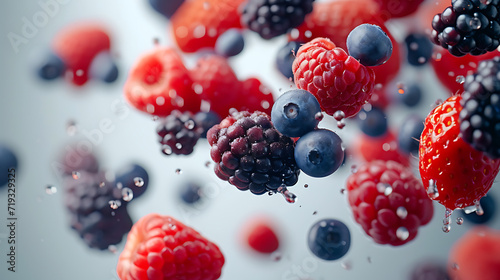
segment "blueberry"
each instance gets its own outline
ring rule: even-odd
[[[293,78],[294,77],[292,69],[292,64],[295,59],[295,55],[300,47],[302,43],[297,41],[289,41],[286,45],[279,49],[276,58],[276,65],[279,71],[288,79]]]
[[[398,145],[400,150],[408,154],[412,153],[417,155],[419,147],[419,140],[422,132],[424,128],[424,119],[416,115],[410,115],[402,124],[399,130],[398,137]]]
[[[343,162],[344,152],[341,145],[342,141],[338,135],[332,131],[324,129],[318,129],[310,132],[299,138],[296,144],[294,156],[298,167],[306,174],[313,177],[324,177],[329,175],[336,171]]]
[[[244,38],[242,34],[239,30],[233,28],[228,30],[219,36],[216,42],[215,47],[215,52],[220,55],[227,57],[238,55],[243,49],[245,44],[244,42]]]
[[[405,105],[409,107],[413,107],[419,104],[422,98],[422,91],[419,85],[415,84],[410,84],[404,91],[404,93],[397,93],[398,97],[399,100]]]
[[[198,125],[202,127],[203,131],[200,137],[202,138],[206,138],[207,131],[213,126],[220,123],[222,119],[221,118],[218,114],[212,111],[208,111],[210,112],[198,112],[194,117],[194,119],[197,124]]]
[[[496,210],[496,203],[494,199],[491,195],[492,194],[488,194],[480,199],[480,203],[481,207],[482,208],[484,213],[478,216],[476,212],[468,214],[464,214],[466,213],[464,211],[460,211],[462,217],[463,217],[468,221],[474,224],[484,224],[489,222],[494,215]]]
[[[107,83],[111,83],[115,81],[118,77],[118,69],[112,58],[111,54],[106,51],[98,54],[93,60],[90,66],[89,72],[91,77],[95,79],[98,79]]]
[[[384,64],[391,56],[393,47],[390,39],[384,31],[378,25],[362,24],[353,29],[347,37],[347,47],[349,55],[359,60],[362,65],[367,66],[376,66]]]
[[[62,59],[54,53],[50,52],[41,64],[39,68],[37,73],[40,78],[44,80],[53,80],[63,75],[66,69],[66,66]]]
[[[18,161],[16,156],[11,149],[4,145],[0,144],[0,187],[5,186],[9,182],[9,178],[8,174],[11,173],[9,174],[16,173],[10,171],[11,168],[16,169],[18,165]]]
[[[410,65],[417,66],[421,66],[427,63],[431,59],[433,50],[433,45],[428,36],[424,34],[413,33],[407,36],[405,40],[406,45],[407,49],[407,59]]]
[[[307,91],[299,89],[295,89],[286,92],[280,96],[275,102],[272,108],[271,115],[271,119],[276,129],[286,136],[293,137],[299,137],[316,128],[320,120],[317,116],[318,113],[321,114],[320,104],[312,94]]]
[[[380,108],[374,107],[369,111],[364,110],[357,116],[360,120],[360,127],[362,132],[367,135],[372,137],[376,137],[384,135],[387,131],[387,119],[385,114]]]
[[[193,204],[197,202],[201,199],[201,192],[202,188],[196,183],[188,181],[183,184],[182,185],[180,191],[180,196],[181,200],[187,204]]]
[[[347,226],[343,223],[334,219],[324,219],[319,221],[311,227],[308,236],[308,245],[313,254],[322,259],[330,261],[336,260],[344,256],[349,251],[351,240],[350,232]]]
[[[435,261],[428,261],[420,263],[415,266],[411,272],[410,276],[410,280],[451,280],[447,272],[446,265],[440,263]]]
[[[184,1],[185,0],[149,0],[149,2],[153,9],[154,9],[161,14],[167,18],[169,18],[173,16],[177,9],[181,6]]]
[[[124,189],[126,187],[132,190],[135,198],[141,196],[147,189],[149,181],[149,176],[147,171],[141,166],[137,164],[129,164],[121,169],[118,173],[117,171],[116,184],[121,183]]]

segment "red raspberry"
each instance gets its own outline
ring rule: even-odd
[[[433,203],[427,196],[425,190],[419,180],[412,174],[411,170],[394,161],[374,161],[360,166],[357,172],[351,175],[347,180],[348,200],[353,212],[356,222],[360,224],[366,233],[373,238],[376,243],[397,246],[403,245],[415,238],[418,231],[418,227],[427,224],[433,216]]]
[[[449,266],[448,271],[452,278],[458,280],[478,279],[485,280],[498,280],[500,275],[500,231],[487,227],[477,227],[470,230],[454,244],[449,255]]]
[[[61,31],[55,38],[52,45],[55,54],[57,54],[64,62],[67,69],[71,74],[68,76],[75,85],[80,86],[86,83],[88,79],[88,71],[92,61],[98,53],[105,51],[110,49],[110,39],[105,29],[98,25],[94,24],[86,24],[82,23],[77,25],[71,26]]]
[[[460,137],[459,115],[462,108],[460,104],[461,96],[454,96],[449,98],[442,104],[438,106],[426,117],[424,130],[421,135],[419,153],[419,168],[423,183],[430,197],[442,204],[448,209],[452,210],[475,205],[488,191],[491,187],[500,167],[500,159],[496,160],[491,159],[485,154],[473,148]]]
[[[298,88],[306,90],[312,93],[318,100],[323,111],[332,116],[337,111],[343,111],[346,117],[350,117],[355,115],[360,111],[362,106],[369,100],[373,89],[375,75],[372,69],[362,65],[354,58],[350,56],[341,48],[337,48],[333,42],[325,38],[317,38],[300,47],[296,58],[293,63],[292,69],[294,73],[295,83]]]
[[[388,131],[385,135],[378,137],[371,137],[362,133],[355,143],[355,151],[357,151],[359,157],[363,158],[364,160],[368,162],[376,160],[381,160],[388,161],[390,160],[395,161],[405,166],[409,166],[409,155],[406,155],[399,150],[397,146],[398,142],[397,138],[392,131]]]
[[[132,228],[128,236],[126,245],[119,258],[117,269],[118,276],[122,280],[183,279],[201,279],[212,280],[220,277],[225,260],[223,255],[217,246],[202,236],[196,231],[171,217],[157,214],[148,214],[139,220]]]
[[[393,79],[398,74],[401,62],[399,47],[398,43],[384,25],[384,21],[380,18],[379,14],[378,5],[371,0],[336,0],[338,1],[314,2],[313,7],[313,12],[306,16],[304,23],[298,27],[298,36],[291,36],[295,33],[291,33],[290,39],[298,41],[307,42],[314,38],[323,37],[330,39],[337,46],[346,50],[346,41],[349,34],[353,29],[361,24],[366,23],[378,25],[390,37],[393,47],[393,51],[389,60],[382,65],[373,68],[375,75],[375,83],[385,85]]]
[[[277,250],[279,246],[279,241],[277,236],[274,230],[271,222],[264,218],[260,218],[251,221],[244,229],[244,236],[246,236],[246,242],[250,248],[260,253],[268,254],[273,252]]]
[[[239,111],[250,111],[248,112],[260,111],[270,115],[274,102],[274,98],[271,90],[264,85],[256,78],[249,78],[241,83],[241,94],[237,100],[235,108]]]
[[[387,19],[404,17],[409,15],[413,13],[417,10],[424,0],[373,0],[378,4],[380,8],[380,13],[382,18]]]
[[[167,116],[174,110],[178,110],[182,112],[188,111],[194,114],[200,110],[201,100],[200,96],[193,90],[192,81],[187,70],[184,65],[181,58],[174,49],[168,48],[156,48],[156,49],[142,56],[131,71],[124,87],[124,91],[125,97],[131,105],[140,110],[153,115],[162,116]]]
[[[171,19],[172,33],[180,49],[185,52],[195,52],[203,48],[213,48],[219,36],[229,29],[234,28],[241,28],[240,17],[238,10],[239,6],[246,0],[193,0],[185,2],[180,6]]]

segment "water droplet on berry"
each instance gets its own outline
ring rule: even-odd
[[[419,57],[418,59],[418,63],[422,64],[426,63],[427,59],[424,57]]]
[[[469,23],[472,28],[478,30],[479,28],[480,30],[482,26],[481,21],[479,18],[475,17],[471,19]]]
[[[427,191],[427,195],[428,193],[429,198],[434,199],[438,198],[439,196],[439,194],[436,181],[431,179],[430,181],[429,179],[429,185]]]
[[[413,42],[411,44],[410,42],[409,48],[414,51],[418,50],[419,45],[417,44],[419,43]]]
[[[193,30],[193,37],[196,38],[200,38],[204,37],[206,33],[206,29],[204,25],[197,25]]]
[[[71,120],[70,120],[67,122],[66,131],[69,136],[73,136],[75,135],[77,131],[77,127],[75,121]]]
[[[192,130],[195,126],[195,122],[192,120],[187,120],[189,121],[185,122],[184,126],[189,130]]]
[[[203,92],[203,86],[197,83],[193,83],[193,87],[192,85],[194,91],[195,91],[196,94],[202,94]]]
[[[377,186],[377,190],[381,193],[382,193],[387,196],[391,194],[393,190],[391,185],[386,183],[378,183]]]
[[[396,212],[397,216],[401,219],[406,219],[406,218],[408,214],[408,212],[406,208],[402,206],[401,206],[397,208]]]
[[[293,40],[297,39],[299,37],[299,33],[300,34],[298,29],[294,28],[290,31],[290,36],[292,39]]]
[[[315,117],[316,120],[321,121],[324,117],[323,113],[321,112],[317,112],[319,113],[316,113],[314,117]]]
[[[118,200],[111,200],[107,203],[109,203],[110,207],[114,210],[118,209],[121,205],[121,202]]]
[[[173,152],[172,148],[170,146],[166,145],[164,145],[162,151],[163,153],[167,155],[171,155]]]
[[[350,270],[352,267],[352,265],[350,261],[345,261],[341,262],[341,267],[346,270]]]
[[[278,192],[282,194],[285,199],[288,203],[295,203],[296,201],[296,195],[287,190],[287,188],[283,185],[277,189]]]
[[[460,75],[456,77],[456,82],[460,84],[463,84],[465,81],[465,77],[461,75]]]
[[[461,217],[459,217],[456,219],[456,223],[459,225],[462,225],[464,221],[465,220]]]
[[[110,245],[109,244],[108,249],[111,253],[116,254],[117,252],[117,247],[114,245]]]
[[[476,201],[475,204],[476,209],[476,213],[478,216],[482,216],[484,213],[484,211],[479,201]]]
[[[51,185],[47,185],[45,189],[46,193],[50,195],[57,193],[57,188],[55,186]]]
[[[456,263],[452,263],[451,266],[452,269],[455,270],[459,270],[459,265]]]
[[[123,188],[122,191],[122,197],[124,201],[128,202],[132,200],[133,198],[133,191],[129,188]]]
[[[182,174],[182,170],[178,168],[178,169],[175,170],[175,173],[178,175]]]
[[[351,164],[351,173],[353,174],[357,173],[358,169],[357,165],[353,164],[352,166]]]
[[[304,34],[306,38],[311,38],[312,34],[313,33],[309,30],[307,30],[307,32],[306,30]]]
[[[76,180],[80,178],[80,173],[77,171],[73,171],[72,174],[72,178]]]
[[[396,235],[398,238],[399,239],[403,241],[407,240],[409,236],[409,232],[407,228],[405,227],[399,227],[396,231]]]
[[[447,233],[450,232],[451,228],[451,217],[453,210],[449,209],[446,209],[445,212],[445,218],[443,220],[443,229],[442,227],[443,232]]]
[[[105,186],[105,182],[104,181],[99,183],[99,187],[102,188]]]
[[[334,120],[340,121],[344,119],[345,117],[345,113],[343,111],[339,110],[340,111],[336,111],[333,115],[333,117],[336,119]]]
[[[136,177],[132,180],[134,181],[134,185],[137,187],[141,187],[144,186],[144,182],[143,178],[139,177]]]
[[[439,52],[434,52],[432,55],[432,57],[434,60],[439,62],[439,60],[440,62],[442,58],[442,54]]]
[[[263,109],[267,109],[270,108],[270,103],[267,101],[265,100],[261,102],[261,106]]]
[[[80,77],[81,76],[84,74],[84,70],[80,69],[79,68],[76,72],[76,75]]]
[[[389,143],[385,143],[382,145],[382,149],[385,151],[389,151],[391,149],[391,145]]]

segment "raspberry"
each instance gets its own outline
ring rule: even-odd
[[[202,131],[202,128],[198,126],[194,119],[194,117],[191,113],[187,112],[182,113],[176,110],[174,110],[171,114],[164,119],[157,127],[157,133],[160,138],[162,152],[167,155],[175,154],[180,155],[187,155],[192,153],[193,149],[201,135]]]
[[[390,130],[383,135],[379,137],[371,137],[363,133],[355,142],[355,149],[361,158],[368,162],[375,160],[395,161],[405,166],[409,166],[409,155],[403,153],[399,150],[398,145],[398,140],[394,133]]]
[[[385,19],[405,17],[415,12],[424,0],[407,0],[403,1],[397,0],[374,0],[380,6],[380,10],[381,16]]]
[[[497,57],[492,60],[487,60],[480,63],[476,73],[467,77],[464,86],[465,91],[462,97],[461,103],[463,107],[459,115],[461,136],[468,143],[477,150],[485,152],[490,157],[496,159],[500,158],[500,66],[500,57]]]
[[[274,128],[267,114],[257,111],[253,113],[242,111],[224,119],[220,124],[213,127],[207,132],[207,138],[211,147],[210,156],[216,164],[213,170],[220,179],[227,181],[241,190],[249,190],[255,194],[261,194],[271,191],[276,192],[281,185],[291,186],[297,183],[299,171],[294,158],[294,143],[292,139],[281,134]]]
[[[260,80],[256,78],[249,78],[241,82],[240,92],[241,92],[236,102],[234,107],[239,111],[246,111],[250,112],[259,111],[263,112],[267,114],[271,114],[271,111],[274,104],[274,97],[271,90],[266,86],[262,84]]]
[[[124,235],[129,231],[132,226],[132,222],[127,210],[126,205],[130,199],[124,197],[124,189],[118,189],[113,183],[106,180],[103,172],[95,174],[82,171],[78,180],[71,177],[66,177],[63,183],[64,187],[65,205],[70,214],[71,227],[78,232],[81,237],[89,247],[104,250],[110,246],[120,243]]]
[[[500,0],[492,0],[487,4],[480,0],[457,0],[452,2],[452,6],[447,7],[443,12],[434,16],[432,23],[433,30],[431,35],[434,43],[447,49],[452,54],[456,56],[462,56],[466,54],[479,55],[493,51],[500,45],[500,19],[497,12],[500,8]]]
[[[118,260],[117,271],[119,278],[123,280],[172,279],[195,279],[214,280],[219,278],[225,261],[224,257],[217,245],[204,238],[200,233],[169,216],[162,216],[158,214],[148,214],[140,219],[132,228],[128,236],[126,245]]]
[[[375,76],[373,70],[360,64],[357,60],[350,56],[341,48],[337,48],[331,41],[325,38],[317,38],[300,47],[293,65],[293,70],[295,79],[295,83],[298,88],[306,90],[312,93],[318,100],[322,108],[327,114],[332,115],[338,111],[343,111],[346,117],[350,117],[355,115],[360,111],[362,106],[369,100],[373,89]]]
[[[243,234],[246,238],[246,242],[250,248],[260,253],[268,254],[276,251],[279,247],[279,241],[278,237],[276,233],[272,222],[265,218],[256,218],[250,221],[249,221],[244,230]]]
[[[398,163],[391,161],[386,162],[377,160],[360,166],[357,172],[351,175],[347,180],[348,200],[351,206],[355,220],[360,224],[365,232],[374,239],[376,243],[397,246],[403,245],[415,238],[418,231],[418,227],[426,224],[431,220],[433,213],[433,205],[420,181],[413,175],[411,170]]]
[[[251,30],[258,33],[263,39],[269,39],[287,33],[289,30],[298,26],[304,21],[305,16],[313,10],[313,0],[296,0],[292,1],[286,0],[249,0],[242,10],[241,21],[245,25]]]

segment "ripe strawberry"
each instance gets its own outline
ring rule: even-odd
[[[405,166],[409,166],[409,156],[401,152],[398,148],[398,142],[397,137],[392,131],[388,131],[387,133],[382,136],[378,137],[371,137],[367,135],[363,134],[355,141],[354,149],[361,158],[368,162],[375,161],[373,160],[395,161]]]
[[[418,227],[429,223],[433,215],[433,203],[427,196],[425,190],[419,180],[413,175],[411,170],[393,161],[382,161],[379,160],[364,164],[347,179],[348,200],[353,212],[356,222],[360,224],[366,233],[374,239],[378,244],[389,244],[393,246],[399,246],[405,244],[415,238],[418,231]]]
[[[371,0],[339,0],[337,1],[315,2],[313,6],[313,12],[306,16],[304,23],[298,27],[298,33],[297,37],[292,31],[291,40],[298,41],[307,42],[314,38],[323,37],[330,39],[336,46],[346,50],[346,40],[350,32],[360,24],[367,23],[378,25],[390,37],[393,47],[392,57],[385,64],[372,68],[375,73],[375,83],[385,85],[397,75],[401,64],[400,56],[399,45],[384,25],[384,21],[379,16],[378,5]]]
[[[449,90],[451,95],[456,94],[461,94],[463,91],[463,86],[460,82],[459,78],[457,82],[457,77],[465,77],[474,73],[475,72],[480,61],[491,59],[496,56],[500,56],[500,52],[496,51],[479,56],[466,55],[461,57],[457,57],[449,53],[446,49],[440,48],[435,48],[436,50],[435,59],[430,60],[437,77],[445,87]]]
[[[167,116],[174,110],[178,110],[182,112],[189,111],[192,113],[196,113],[200,110],[201,100],[200,96],[193,91],[192,84],[192,80],[180,57],[173,48],[157,48],[156,49],[142,56],[132,69],[125,85],[124,90],[125,97],[131,105],[140,110],[153,115],[162,116]]]
[[[279,246],[279,240],[276,234],[270,221],[260,218],[252,221],[244,228],[244,235],[246,239],[246,243],[254,250],[260,253],[265,253],[269,254],[277,250]]]
[[[96,56],[99,53],[110,49],[110,39],[106,30],[99,25],[87,23],[82,23],[80,24],[68,27],[60,32],[54,39],[52,46],[54,53],[58,55],[65,63],[67,71],[72,74],[66,76],[76,85],[80,86],[86,83],[89,77],[88,71],[92,61]]]
[[[242,0],[193,0],[189,1],[185,1],[177,10],[171,19],[172,33],[180,49],[185,52],[195,52],[203,48],[214,48],[217,38],[227,30],[233,28],[241,28],[240,17],[238,10],[239,6],[246,1]]]
[[[225,261],[224,257],[217,246],[202,236],[196,231],[171,217],[157,214],[148,214],[139,220],[132,228],[128,236],[126,245],[118,260],[117,271],[120,280],[182,279],[199,279],[214,280],[219,278]]]
[[[375,76],[371,68],[363,66],[355,59],[347,54],[343,49],[339,48],[327,38],[317,38],[300,47],[292,67],[295,83],[298,88],[306,90],[312,93],[318,100],[321,106],[322,110],[331,115],[338,111],[343,111],[346,117],[350,117],[356,115],[364,104],[369,100],[373,89]]]
[[[449,255],[449,267],[448,271],[453,278],[459,280],[475,279],[488,280],[495,280],[499,279],[500,271],[500,231],[487,227],[475,227],[470,230],[453,245]]]
[[[482,152],[475,150],[460,137],[459,114],[462,108],[460,104],[461,96],[454,96],[449,98],[442,104],[436,107],[427,117],[425,121],[425,126],[420,139],[419,160],[419,168],[423,183],[430,197],[442,204],[448,209],[452,210],[475,205],[488,191],[491,187],[500,167],[500,160],[493,160],[489,158]]]

